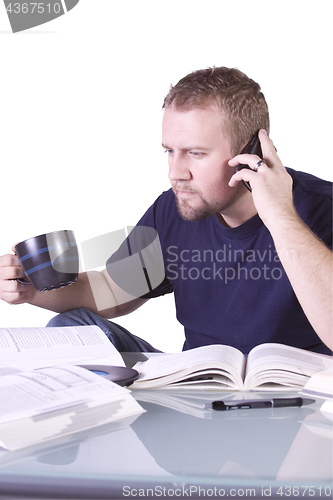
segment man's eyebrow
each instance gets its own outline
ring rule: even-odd
[[[196,150],[207,151],[211,149],[211,148],[199,146],[192,146],[194,147],[189,147],[179,148],[183,151],[189,151]],[[162,147],[165,149],[174,149],[170,147],[162,143]]]

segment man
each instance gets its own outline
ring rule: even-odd
[[[178,319],[184,325],[186,338],[184,349],[215,343],[232,345],[247,353],[256,345],[265,342],[277,342],[329,354],[333,346],[332,331],[332,184],[307,174],[284,168],[268,135],[269,121],[267,105],[258,84],[239,71],[222,67],[198,71],[188,75],[172,88],[164,102],[162,142],[169,158],[169,174],[172,190],[162,194],[139,222],[137,227],[154,228],[157,232],[164,260],[165,278],[148,292],[138,296],[114,277],[113,264],[124,260],[121,250],[112,257],[103,272],[82,273],[75,285],[43,294],[13,280],[24,275],[15,255],[0,258],[0,297],[10,303],[26,302],[62,313],[50,325],[63,325],[97,323],[120,350],[154,350],[149,345],[102,318],[111,318],[131,312],[152,297],[174,292]],[[255,154],[239,154],[258,130],[263,160]],[[249,168],[236,171],[238,164],[247,164]],[[246,188],[243,181],[249,182],[252,192]],[[97,306],[102,296],[103,308]]]

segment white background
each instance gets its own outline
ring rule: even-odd
[[[331,136],[332,96],[332,1],[282,0],[278,1],[260,0],[145,0],[80,0],[79,4],[64,16],[28,31],[12,34],[4,6],[0,3],[0,41],[1,67],[0,94],[1,222],[0,255],[11,252],[12,245],[31,236],[60,229],[73,229],[79,242],[135,223],[160,193],[168,188],[167,161],[161,146],[161,105],[169,87],[190,71],[216,65],[237,67],[260,83],[269,105],[271,117],[271,136],[285,165],[332,180]],[[142,309],[117,321],[163,350],[170,351],[180,350],[183,342],[183,330],[175,318],[173,296],[151,300]],[[28,305],[13,306],[0,302],[0,326],[43,326],[54,314]]]

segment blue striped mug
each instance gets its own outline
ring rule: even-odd
[[[62,231],[57,231],[33,237],[19,243],[15,246],[15,250],[28,281],[18,279],[19,283],[30,284],[38,291],[46,291],[51,290],[69,285],[75,282],[78,278],[79,264],[78,250],[73,230],[64,230]]]

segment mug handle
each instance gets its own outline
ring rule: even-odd
[[[16,280],[20,283],[26,285],[30,285],[32,284],[28,281],[25,281],[17,278]]]
[[[17,281],[21,284],[27,285],[31,285],[30,281],[25,281],[18,278],[15,280]],[[14,248],[16,247],[14,245],[13,249],[14,255],[17,255]]]

